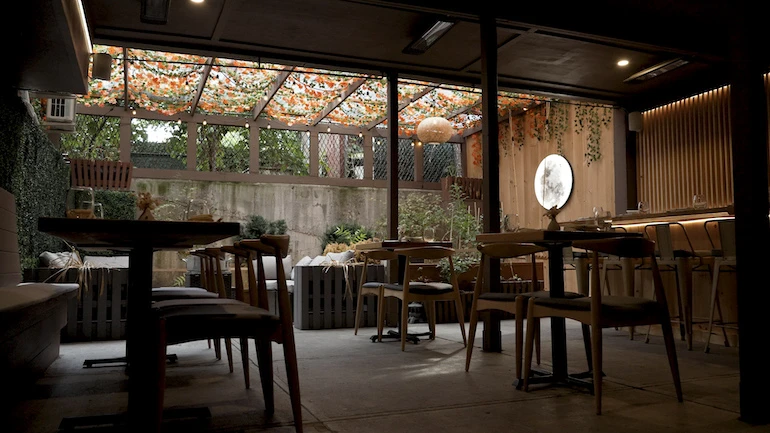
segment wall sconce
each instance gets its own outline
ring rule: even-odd
[[[95,79],[104,80],[110,80],[111,76],[111,72],[112,58],[110,54],[106,53],[92,53],[92,66],[91,77]]]

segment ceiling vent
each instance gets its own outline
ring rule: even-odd
[[[678,59],[669,60],[658,64],[637,73],[624,80],[627,83],[636,83],[646,81],[685,65],[689,63],[688,60],[677,58]]]

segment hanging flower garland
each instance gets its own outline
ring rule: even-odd
[[[578,105],[575,110],[575,132],[581,134],[586,128],[588,132],[587,141],[587,150],[584,156],[587,167],[593,162],[598,161],[601,157],[600,141],[602,136],[602,129],[608,129],[612,119],[612,113],[609,107],[594,105]]]

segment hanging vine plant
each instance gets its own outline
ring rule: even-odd
[[[513,124],[512,143],[518,143],[519,149],[523,149],[524,143],[525,113],[516,116],[511,119],[511,121]]]
[[[600,142],[603,128],[608,128],[612,118],[610,108],[606,107],[586,105],[578,105],[575,109],[575,133],[582,133],[586,128],[588,133],[587,140],[588,151],[584,154],[588,167],[593,162],[598,161],[601,157]]]
[[[530,137],[534,138],[539,141],[544,141],[547,135],[547,104],[541,104],[525,112],[529,119],[528,124],[529,128],[528,132]]]
[[[555,102],[550,102],[550,109],[548,113],[547,124],[547,130],[549,139],[557,143],[557,153],[563,156],[564,154],[564,134],[568,128],[569,112],[569,105]]]

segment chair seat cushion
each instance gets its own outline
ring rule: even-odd
[[[164,286],[160,287],[155,287],[151,289],[154,291],[182,291],[186,290],[197,291],[207,291],[206,289],[199,287],[190,287],[184,286],[186,287],[172,286]]]
[[[253,307],[247,304],[241,303],[236,301],[236,303],[223,303],[179,305],[163,308],[155,308],[159,316],[168,320],[179,320],[190,319],[194,320],[215,319],[222,319],[242,321],[255,321],[278,322],[280,321],[279,317],[262,308]]]
[[[430,295],[432,294],[436,295],[448,293],[453,291],[453,286],[447,283],[435,282],[424,283],[418,282],[410,282],[409,287],[410,293]],[[403,291],[403,284],[391,283],[382,285],[388,290]]]
[[[210,298],[218,298],[218,294],[194,288],[159,288],[157,289],[153,289],[151,295],[153,301],[160,301],[172,299],[187,299]]]
[[[234,299],[224,298],[191,298],[189,299],[172,299],[155,302],[154,301],[151,308],[158,309],[162,309],[180,307],[198,305],[249,305],[245,303]]]
[[[533,298],[531,297],[540,298],[544,297],[546,298],[550,297],[550,291],[532,291],[534,292],[514,293],[509,293],[487,292],[480,295],[478,299],[501,302],[515,302],[516,298],[520,296],[527,298]],[[585,296],[578,293],[572,292],[565,292],[564,295],[565,299],[573,299]]]
[[[659,317],[664,312],[660,304],[656,301],[649,299],[637,297],[623,296],[602,296],[602,309],[601,314],[604,319],[613,321],[622,320],[626,320],[633,322],[648,317],[652,318]],[[535,301],[537,305],[547,306],[553,308],[575,311],[590,311],[591,307],[591,297],[582,297],[573,299],[559,298],[537,298]]]
[[[384,284],[380,282],[367,282],[363,284],[362,287],[367,288],[378,288]]]

